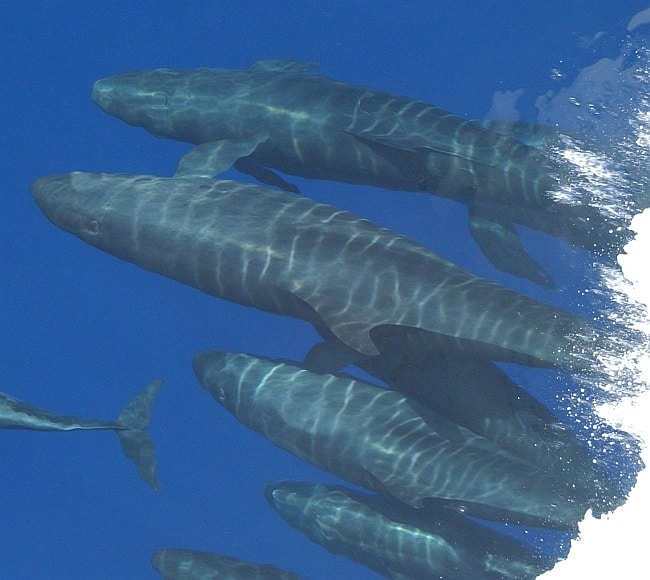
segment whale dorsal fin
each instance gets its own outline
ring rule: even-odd
[[[229,169],[240,159],[253,153],[258,146],[270,137],[265,131],[247,138],[227,139],[203,143],[191,149],[180,161],[176,170],[175,177],[214,177]]]

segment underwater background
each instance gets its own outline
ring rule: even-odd
[[[136,392],[156,377],[166,380],[155,406],[150,430],[158,458],[160,490],[157,494],[138,479],[133,467],[123,456],[115,435],[107,432],[46,433],[6,430],[0,433],[4,466],[0,480],[0,577],[5,579],[70,578],[157,578],[149,560],[154,549],[170,546],[207,550],[280,567],[310,579],[379,577],[371,571],[325,551],[285,524],[268,505],[262,493],[264,481],[286,479],[333,482],[337,480],[288,454],[241,425],[215,403],[194,377],[190,361],[197,351],[212,348],[300,360],[318,338],[310,325],[221,301],[101,253],[49,224],[28,193],[31,182],[39,176],[76,170],[171,175],[187,144],[157,138],[106,115],[89,99],[93,81],[115,73],[135,69],[217,67],[242,69],[263,58],[319,62],[319,71],[332,78],[422,100],[469,119],[504,118],[559,124],[564,129],[583,130],[591,102],[602,104],[596,130],[612,137],[604,142],[616,158],[616,146],[642,96],[638,86],[606,76],[608,61],[621,71],[642,57],[644,25],[629,26],[633,16],[648,7],[648,2],[566,1],[526,2],[428,1],[277,2],[88,2],[55,0],[3,4],[0,25],[1,132],[0,252],[0,390],[52,412],[112,420]],[[539,261],[550,265],[558,286],[552,292],[495,270],[479,252],[467,231],[465,206],[426,195],[294,178],[306,196],[349,210],[410,237],[474,273],[528,295],[589,317],[608,300],[606,296],[595,305],[586,290],[596,283],[592,257],[546,235],[525,232],[525,242]],[[537,369],[508,368],[514,378],[578,430],[591,431],[589,397],[567,376]],[[566,555],[570,539],[561,533],[530,534],[534,545],[552,554]],[[636,476],[637,456],[624,454],[626,442],[612,442],[608,454],[626,478]],[[251,180],[232,170],[228,179]]]

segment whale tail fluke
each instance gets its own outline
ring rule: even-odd
[[[157,469],[155,453],[153,443],[149,435],[145,430],[150,426],[151,406],[163,383],[163,380],[155,380],[145,387],[123,410],[117,418],[117,423],[123,428],[116,431],[124,453],[136,466],[140,478],[151,486],[156,492],[159,488],[157,474]]]

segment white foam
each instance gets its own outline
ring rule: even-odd
[[[617,577],[628,580],[648,578],[645,528],[650,518],[650,473],[647,468],[639,473],[637,483],[631,492],[627,502],[610,515],[595,520],[589,513],[581,524],[579,538],[573,541],[569,557],[556,565],[553,570],[540,577],[547,579],[574,579],[578,577],[604,578]],[[623,398],[616,402],[599,406],[596,411],[610,424],[618,427],[638,437],[642,445],[641,457],[646,465],[650,465],[650,361],[650,348],[645,348],[644,352],[636,353],[636,382],[638,391],[635,395]],[[626,286],[630,300],[643,304],[646,331],[650,331],[650,269],[649,265],[650,247],[650,210],[646,210],[632,219],[632,228],[636,233],[635,239],[625,247],[625,253],[617,257],[624,276],[631,284]],[[644,321],[638,320],[639,326]]]

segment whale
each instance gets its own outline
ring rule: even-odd
[[[396,392],[354,379],[310,372],[299,366],[245,354],[211,350],[198,353],[193,359],[193,369],[200,383],[216,401],[246,426],[292,454],[351,483],[403,502],[414,508],[426,509],[430,505],[439,505],[481,518],[523,525],[573,530],[589,507],[597,501],[590,490],[573,481],[557,478],[514,456],[492,442],[446,420],[435,412]]]
[[[163,383],[163,380],[155,380],[148,384],[121,412],[115,421],[104,421],[57,414],[19,400],[5,393],[0,393],[0,429],[19,429],[41,431],[106,430],[112,430],[118,435],[124,454],[136,465],[140,478],[157,491],[159,487],[157,476],[156,458],[152,441],[146,430],[150,423],[151,406]]]
[[[258,564],[237,559],[229,556],[203,551],[178,548],[163,548],[155,551],[152,556],[151,561],[153,568],[159,572],[164,580],[205,580],[221,578],[226,579],[267,580],[300,580],[297,575],[280,569],[269,564]]]
[[[176,175],[215,176],[233,166],[261,182],[295,192],[299,189],[279,174],[433,194],[467,204],[469,231],[486,257],[497,268],[548,288],[555,286],[550,272],[527,252],[514,224],[538,230],[600,254],[613,256],[630,237],[627,228],[604,215],[593,203],[567,203],[561,198],[566,189],[580,190],[580,172],[537,142],[534,147],[521,137],[521,130],[506,129],[504,124],[483,124],[458,117],[448,111],[420,101],[342,82],[312,72],[316,64],[266,59],[244,70],[205,68],[179,70],[159,69],[119,73],[94,82],[91,98],[107,113],[159,136],[196,145],[179,162]]]
[[[554,412],[510,378],[506,372],[490,360],[477,355],[471,355],[441,341],[427,350],[422,348],[417,340],[413,345],[409,332],[401,332],[396,336],[378,331],[373,334],[381,352],[374,356],[365,356],[354,352],[333,337],[312,347],[300,365],[313,372],[341,374],[346,366],[352,364],[393,389],[435,411],[446,419],[490,440],[517,456],[545,471],[552,471],[556,476],[581,481],[583,485],[600,486],[603,490],[609,487],[609,479],[597,466],[583,442],[578,439],[569,426],[560,421]]]
[[[615,349],[608,336],[576,316],[476,276],[404,236],[378,226],[355,214],[279,190],[211,178],[162,178],[144,175],[73,173],[41,177],[32,184],[31,193],[43,213],[55,225],[107,253],[215,296],[235,303],[307,321],[323,334],[330,333],[359,354],[374,355],[380,353],[372,333],[395,335],[404,330],[418,337],[424,350],[432,340],[449,340],[463,351],[476,352],[491,359],[535,366],[581,369],[592,367],[598,348]]]
[[[613,479],[604,454],[598,454],[588,438],[558,418],[557,414],[511,378],[499,365],[481,356],[464,352],[442,341],[424,348],[419,340],[412,341],[409,332],[385,333],[380,330],[373,335],[381,352],[374,356],[359,355],[334,338],[328,337],[327,342],[315,344],[300,364],[311,372],[355,376],[354,366],[393,389],[434,411],[446,419],[487,439],[545,472],[574,485],[580,486],[598,499],[598,506],[592,506],[592,512],[597,517],[622,505],[627,497],[627,483]]]
[[[264,489],[266,499],[286,522],[332,553],[343,555],[368,567],[389,578],[443,578],[447,580],[509,580],[532,580],[553,566],[549,558],[543,558],[522,544],[493,529],[448,510],[440,509],[427,514],[390,499],[353,491],[344,487],[293,481],[267,482]]]

